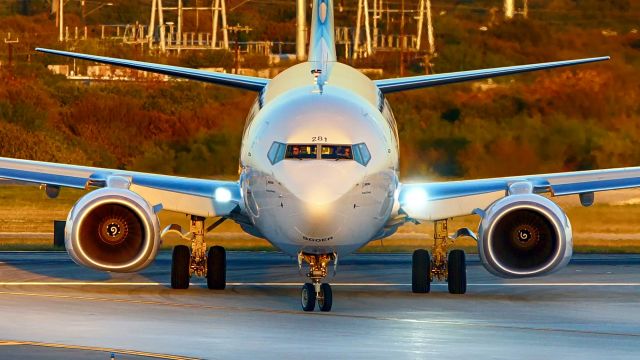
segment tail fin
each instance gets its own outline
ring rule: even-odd
[[[314,0],[313,4],[310,39],[309,50],[309,62],[318,63],[317,68],[321,69],[325,68],[327,62],[336,62],[336,56],[333,9],[332,0]]]

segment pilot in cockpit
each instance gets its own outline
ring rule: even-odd
[[[351,148],[347,146],[338,146],[336,150],[336,159],[352,159]]]
[[[344,151],[342,156],[346,159],[352,159],[351,150],[351,148],[350,147],[346,147],[345,146]]]

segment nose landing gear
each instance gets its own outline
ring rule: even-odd
[[[303,311],[313,311],[317,302],[320,311],[327,312],[331,310],[332,304],[332,291],[331,286],[327,283],[322,283],[322,280],[326,277],[328,265],[331,261],[334,261],[334,270],[337,266],[337,254],[320,254],[320,255],[304,253],[298,253],[299,268],[302,268],[303,261],[309,263],[309,271],[306,276],[313,282],[304,284],[301,290],[301,303]]]
[[[467,230],[458,232],[454,238],[449,238],[447,230],[447,220],[438,220],[434,222],[434,235],[433,256],[431,259],[427,250],[421,249],[415,250],[413,254],[412,265],[412,291],[415,293],[428,293],[430,290],[430,284],[433,280],[448,281],[448,289],[451,294],[464,294],[467,288],[465,253],[461,250],[452,250],[447,254],[447,249],[451,244],[452,240],[459,236],[469,236],[474,237],[474,234]]]

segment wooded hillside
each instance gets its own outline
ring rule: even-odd
[[[613,56],[610,62],[495,79],[494,84],[472,83],[407,92],[388,96],[400,127],[402,178],[438,176],[467,178],[640,165],[640,22],[640,6],[628,0],[549,0],[532,2],[528,20],[517,17],[507,23],[500,18],[483,32],[478,28],[489,25],[491,6],[500,7],[503,1],[433,1],[437,56],[433,61],[435,73],[606,55]],[[52,74],[45,67],[49,64],[73,64],[72,60],[32,53],[35,46],[52,46],[71,50],[189,66],[230,67],[234,57],[222,52],[189,53],[164,57],[123,44],[94,41],[60,44],[56,40],[55,22],[48,15],[46,1],[31,1],[25,10],[21,1],[7,1],[0,4],[0,34],[19,33],[21,44],[15,48],[13,67],[8,66],[7,46],[0,43],[0,156],[63,162],[195,176],[232,175],[237,172],[239,145],[246,115],[255,94],[196,82],[79,82]],[[295,2],[270,2],[270,8],[258,0],[230,14],[230,22],[250,23],[255,29],[247,36],[253,40],[271,39],[294,40]],[[114,1],[113,9],[96,13],[93,23],[144,21],[148,18],[148,1]],[[383,68],[385,77],[398,76],[398,55],[375,55],[352,65]],[[353,25],[354,11],[337,12],[337,24]],[[424,74],[422,59],[416,59],[408,63],[409,74]],[[81,23],[70,9],[68,24]]]

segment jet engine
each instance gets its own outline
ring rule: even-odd
[[[496,275],[510,278],[536,276],[546,274],[564,267],[568,262],[572,254],[572,234],[570,222],[561,208],[549,199],[539,195],[529,193],[510,195],[505,197],[492,204],[486,211],[479,228],[478,241],[479,252],[483,264],[487,270]]]
[[[159,221],[152,207],[139,195],[127,189],[107,187],[93,191],[80,199],[70,211],[65,228],[65,245],[70,256],[77,263],[97,270],[119,272],[133,272],[143,269],[153,261],[157,253],[160,243]]]

